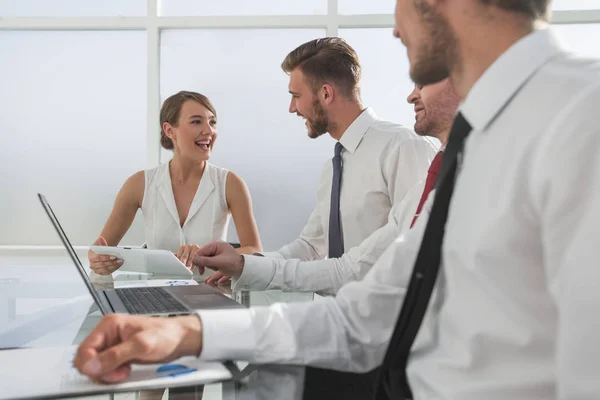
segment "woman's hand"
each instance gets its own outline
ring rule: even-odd
[[[193,261],[196,254],[201,247],[193,243],[188,245],[181,245],[176,255],[179,260],[184,264],[191,270],[195,269],[194,268]]]
[[[123,265],[123,260],[117,258],[117,257],[109,255],[100,255],[96,253],[89,249],[88,256],[91,270],[100,275],[109,275],[111,274]],[[107,246],[107,242],[101,235],[92,245],[99,246]]]
[[[218,271],[216,271],[204,280],[205,283],[210,284],[217,285],[221,285],[229,281],[232,278],[229,276],[227,276],[222,273]]]
[[[233,292],[230,285],[226,285],[212,284],[204,282],[208,285],[222,293],[227,295],[231,295],[234,293]],[[227,277],[228,279],[230,278],[228,277]]]

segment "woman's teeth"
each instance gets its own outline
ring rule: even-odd
[[[208,142],[204,141],[196,141],[195,144],[200,147],[203,148],[209,148],[211,143],[209,140]]]

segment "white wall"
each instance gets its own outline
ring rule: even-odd
[[[192,0],[113,0],[100,2],[89,0],[0,0],[0,136],[3,144],[0,148],[0,246],[60,244],[36,199],[37,191],[45,193],[75,245],[86,245],[96,238],[110,210],[116,194],[125,178],[136,171],[168,159],[169,153],[160,151],[158,137],[158,110],[161,100],[182,89],[201,91],[213,100],[219,115],[219,137],[212,162],[236,172],[246,180],[253,196],[256,216],[265,248],[273,249],[297,237],[315,203],[315,187],[320,169],[331,156],[334,141],[327,137],[310,140],[300,119],[288,113],[287,77],[278,67],[286,53],[306,40],[325,35],[340,35],[356,48],[363,65],[363,99],[383,118],[411,126],[414,119],[405,99],[412,86],[408,76],[408,65],[402,44],[392,36],[394,0],[313,0],[293,3],[274,0],[203,2]],[[555,0],[556,20],[574,23],[558,27],[566,40],[580,54],[599,56],[600,25],[576,23],[580,21],[600,23],[599,11],[569,12],[559,10],[600,9],[600,0]],[[143,241],[142,222],[139,216],[123,242],[135,245]],[[229,239],[236,240],[233,227]]]

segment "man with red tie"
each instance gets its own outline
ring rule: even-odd
[[[443,157],[443,153],[453,121],[453,114],[456,110],[460,101],[459,97],[456,93],[448,78],[438,83],[425,86],[415,85],[413,92],[409,95],[407,101],[414,106],[415,116],[416,122],[414,127],[416,134],[434,137],[440,141],[442,146],[440,151],[433,160],[429,169],[424,188],[414,217],[411,223],[412,228],[417,218],[429,193],[435,185],[437,177],[437,173],[441,165]]]
[[[199,258],[199,267],[218,270],[225,275],[233,276],[232,286],[233,290],[279,290],[295,292],[316,292],[320,294],[331,295],[348,282],[362,279],[389,245],[413,225],[430,191],[434,187],[438,169],[442,160],[441,150],[433,160],[425,180],[409,191],[404,200],[395,206],[390,212],[388,223],[373,233],[359,245],[345,252],[341,257],[315,261],[285,260],[266,257],[246,256],[240,261],[240,257],[213,257],[223,254],[229,254],[230,250],[224,242],[207,245],[198,254],[208,256]],[[434,137],[440,141],[443,149],[446,143],[460,100],[450,81],[446,79],[438,83],[422,87],[416,86],[406,100],[415,107],[415,132],[420,135]]]

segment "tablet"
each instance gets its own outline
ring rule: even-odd
[[[192,277],[193,272],[188,268],[171,252],[167,250],[136,248],[106,246],[90,246],[90,250],[100,255],[111,255],[123,260],[123,264],[117,271],[147,273],[160,276],[171,277],[183,277],[188,278]]]

